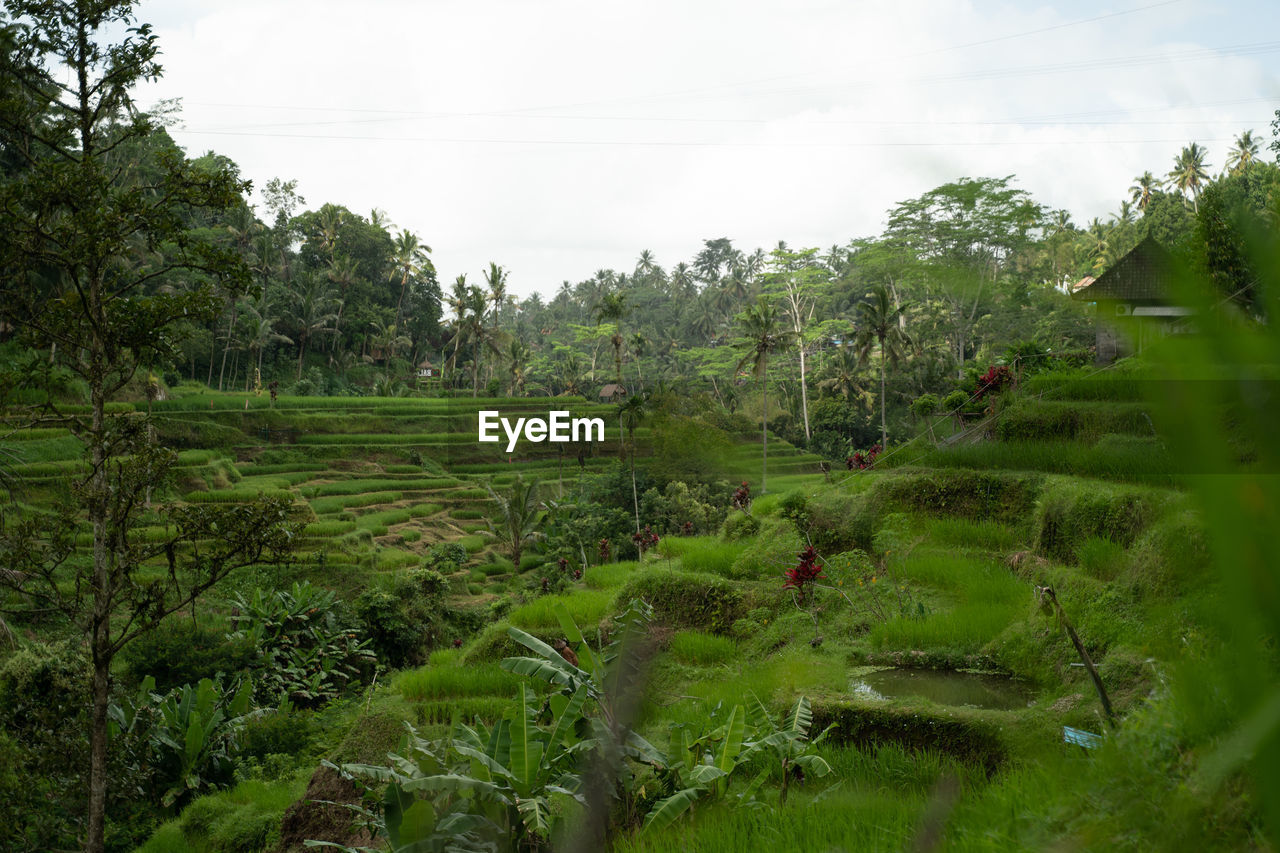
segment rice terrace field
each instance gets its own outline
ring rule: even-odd
[[[287,8],[281,2],[137,4],[123,0],[0,0],[0,852],[5,853],[749,853],[1274,851],[1280,843],[1280,456],[1280,44],[1247,35],[1280,28],[1280,7],[1251,0],[1137,3],[664,4],[374,3]]]

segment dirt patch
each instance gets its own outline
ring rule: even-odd
[[[327,841],[354,847],[372,846],[376,840],[375,836],[359,824],[359,816],[351,809],[342,804],[359,804],[363,798],[355,783],[330,768],[322,766],[315,771],[302,798],[287,808],[281,823],[279,853],[300,853],[308,849],[303,842],[308,840]]]

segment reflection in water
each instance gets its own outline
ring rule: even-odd
[[[1032,695],[1026,686],[1005,676],[944,670],[919,670],[890,668],[856,676],[850,683],[850,692],[861,698],[876,700],[909,697],[922,697],[939,704],[954,706],[966,706],[987,709],[1011,710],[1026,707],[1032,703]]]

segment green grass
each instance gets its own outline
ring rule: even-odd
[[[689,571],[708,572],[728,576],[735,561],[746,546],[745,542],[728,542],[714,536],[682,537],[669,536],[662,539],[659,544],[659,553],[668,557],[678,557],[681,561],[682,567]]]
[[[999,552],[1011,551],[1026,544],[1027,536],[1015,529],[992,520],[975,520],[960,518],[929,518],[924,523],[924,530],[928,543],[960,549],[982,549]]]
[[[737,655],[737,644],[731,639],[699,631],[686,630],[678,632],[672,637],[669,652],[676,659],[683,663],[698,666],[708,666],[727,662]]]
[[[356,523],[348,521],[327,520],[308,524],[304,527],[303,535],[310,537],[328,537],[341,535],[356,529]]]
[[[337,512],[349,508],[355,508],[392,503],[401,500],[401,492],[382,491],[356,495],[319,498],[310,500],[310,505],[313,511],[319,515]]]
[[[363,478],[346,480],[303,488],[302,493],[308,497],[323,497],[343,495],[356,495],[385,490],[414,491],[434,490],[456,485],[457,481],[451,478],[400,479],[376,478]]]
[[[253,501],[260,497],[281,497],[291,499],[297,497],[293,492],[282,489],[235,488],[204,491],[196,491],[188,493],[183,498],[190,503],[236,503]]]
[[[639,564],[634,561],[622,561],[624,562],[609,563],[588,567],[584,573],[583,584],[589,589],[601,590],[606,589],[615,589],[623,585],[638,568]]]
[[[404,671],[394,677],[393,686],[405,699],[416,702],[478,696],[497,696],[508,697],[514,695],[521,678],[501,669],[497,663],[470,664],[462,667],[455,659],[447,662],[431,663],[420,669]]]
[[[554,612],[556,605],[563,605],[577,625],[584,630],[595,627],[611,611],[614,597],[610,590],[579,589],[563,595],[551,595],[538,597],[514,609],[508,616],[510,623],[525,630],[558,629],[559,623]]]
[[[1095,445],[1079,442],[1032,440],[982,443],[937,449],[925,457],[926,464],[937,467],[1001,470],[1040,471],[1135,482],[1173,483],[1180,470],[1172,457],[1153,439],[1115,436]]]

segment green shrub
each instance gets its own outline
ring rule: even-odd
[[[668,570],[656,570],[634,576],[619,591],[616,600],[624,603],[638,598],[650,603],[657,619],[672,627],[700,629],[726,635],[735,621],[743,615],[743,595],[733,584],[715,575],[697,574]]]
[[[1004,441],[1049,439],[1095,441],[1110,432],[1150,436],[1153,428],[1142,404],[1069,402],[1023,399],[1003,411],[995,429],[996,436]]]
[[[163,693],[185,684],[195,684],[204,678],[213,678],[219,673],[232,675],[251,667],[256,655],[254,644],[247,639],[227,640],[225,629],[194,625],[185,617],[168,619],[152,631],[143,634],[124,648],[120,655],[131,679],[138,683],[148,674],[155,679],[157,692]]]
[[[1001,734],[1001,726],[980,714],[956,708],[938,712],[882,707],[869,707],[856,703],[817,700],[812,705],[813,730],[820,731],[831,725],[835,726],[828,738],[831,743],[866,748],[895,744],[912,751],[929,750],[980,764],[990,772],[998,768],[1007,757],[1008,748]]]
[[[724,538],[731,541],[736,541],[753,536],[759,531],[759,522],[755,517],[739,512],[733,512],[725,519],[722,530]]]

